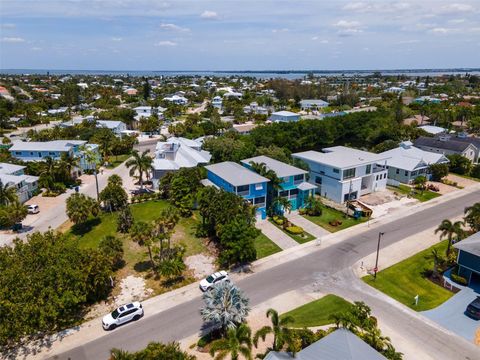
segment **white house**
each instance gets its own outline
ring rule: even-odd
[[[0,183],[1,183],[9,187],[11,186],[15,187],[18,198],[21,203],[23,203],[32,197],[38,188],[38,177],[34,176],[26,175],[24,173],[25,166],[18,165],[6,163],[0,163]]]
[[[300,152],[292,154],[293,157],[304,161],[309,165],[310,175],[309,182],[317,186],[317,193],[330,199],[338,203],[342,203],[346,201],[356,199],[363,195],[373,192],[385,189],[387,184],[387,172],[386,161],[388,157],[342,146],[337,146],[323,149],[323,152],[311,151]]]
[[[412,142],[408,141],[403,141],[399,147],[379,154],[380,155],[387,158],[388,178],[403,183],[411,183],[419,176],[428,176],[429,166],[433,164],[437,164],[448,163],[449,161],[446,156],[440,153],[435,153],[423,150],[413,146]]]
[[[216,96],[212,99],[212,103],[211,101],[212,106],[218,109],[221,109],[222,107],[222,97],[218,96]]]
[[[84,120],[88,121],[95,122],[97,128],[107,128],[113,131],[114,135],[121,136],[123,131],[127,130],[126,124],[121,121],[115,120],[97,120],[92,117],[80,118],[82,117],[78,117],[73,119],[66,122],[60,124],[61,127],[69,127],[81,124]]]
[[[175,95],[168,97],[164,97],[163,100],[171,102],[178,105],[185,105],[189,102],[188,101],[184,96],[176,95],[175,93]]]
[[[155,187],[158,187],[159,181],[167,172],[175,171],[181,168],[188,168],[195,167],[200,164],[206,164],[210,161],[211,157],[210,153],[201,149],[201,142],[180,137],[171,137],[165,142],[158,142],[156,146],[155,157],[153,163],[153,173],[152,180]]]
[[[292,112],[288,111],[279,111],[271,114],[269,119],[273,122],[288,122],[297,121],[300,119],[300,115],[297,113]]]
[[[243,111],[246,113],[250,113],[264,115],[268,115],[268,111],[270,111],[266,108],[261,106],[259,106],[257,102],[253,102],[248,105],[244,106]]]
[[[329,103],[323,100],[319,99],[306,99],[300,101],[300,105],[302,110],[316,110],[329,106]]]

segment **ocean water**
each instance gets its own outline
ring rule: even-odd
[[[480,75],[480,68],[451,68],[449,69],[400,69],[378,70],[285,70],[245,71],[148,71],[126,70],[122,71],[114,70],[81,70],[43,69],[0,69],[0,74],[24,75],[31,74],[45,75],[48,73],[52,75],[100,75],[117,76],[156,77],[160,76],[171,77],[177,76],[220,77],[227,77],[231,76],[244,77],[248,76],[263,79],[277,78],[296,79],[302,79],[312,73],[316,76],[325,76],[329,77],[340,76],[366,76],[378,71],[383,75],[405,75],[413,77],[420,76],[463,75],[467,73],[472,74]]]

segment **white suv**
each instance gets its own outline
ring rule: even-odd
[[[39,211],[39,206],[35,204],[30,204],[32,205],[28,205],[27,208],[29,214],[35,214],[39,213],[40,209]]]
[[[143,316],[144,312],[142,306],[139,302],[134,302],[129,304],[124,305],[115,310],[111,313],[103,317],[102,321],[102,325],[105,330],[113,330],[118,326],[131,321],[135,321],[139,319]]]
[[[206,291],[216,284],[223,282],[229,282],[230,280],[227,272],[222,270],[211,275],[201,281],[199,286],[202,291]]]

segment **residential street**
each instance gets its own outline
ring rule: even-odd
[[[465,207],[474,203],[480,201],[480,189],[437,204],[415,213],[387,222],[380,222],[355,232],[351,231],[343,241],[341,234],[335,235],[336,242],[329,246],[309,247],[310,251],[303,256],[257,272],[238,282],[238,286],[245,291],[254,307],[272,298],[296,289],[309,287],[325,293],[333,292],[352,300],[364,300],[373,310],[373,315],[379,318],[381,327],[394,328],[400,340],[397,345],[397,350],[402,351],[402,342],[406,341],[434,359],[476,359],[480,357],[480,351],[465,340],[445,330],[418,314],[362,283],[353,273],[350,266],[376,250],[378,231],[385,232],[382,242],[382,248],[437,225],[445,218],[454,218],[462,214]],[[197,297],[164,311],[117,329],[71,350],[54,357],[56,359],[107,359],[110,348],[119,347],[128,350],[137,350],[145,346],[151,341],[170,341],[183,339],[198,332],[202,323],[199,313],[202,304],[199,292]]]

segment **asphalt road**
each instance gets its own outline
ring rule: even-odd
[[[350,290],[360,298],[364,293],[357,279],[351,276],[349,269],[356,262],[376,250],[378,231],[385,232],[382,242],[382,248],[387,246],[424,230],[438,225],[443,219],[456,217],[463,213],[465,207],[474,203],[480,201],[480,190],[436,206],[366,231],[324,249],[320,248],[303,257],[252,275],[236,284],[247,293],[253,306],[286,292],[318,283],[319,279],[336,279],[343,293]],[[137,350],[143,348],[151,341],[171,341],[183,339],[198,332],[202,324],[199,312],[202,303],[200,296],[163,312],[117,329],[103,337],[55,357],[57,359],[71,359],[75,360],[92,359],[108,359],[109,349],[114,347],[130,350]],[[415,335],[425,350],[432,346],[432,353],[440,353],[439,359],[479,359],[480,354],[472,345],[465,343],[459,344],[457,338],[451,338],[445,333],[426,324],[419,318],[398,310],[389,311],[392,305],[385,304],[370,294],[364,296],[376,304],[374,309],[383,307],[384,314],[389,314],[393,323],[397,322],[400,331],[416,330]],[[332,285],[326,282],[324,287],[332,289]]]

